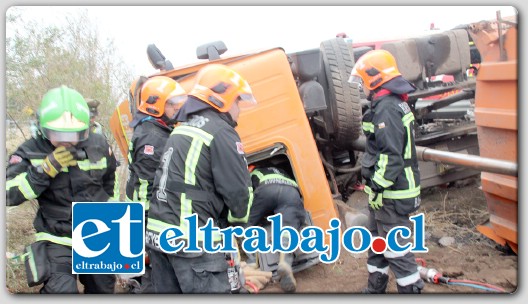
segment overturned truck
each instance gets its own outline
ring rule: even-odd
[[[328,229],[331,218],[340,218],[342,223],[359,224],[358,212],[344,202],[355,191],[361,190],[360,161],[364,148],[361,126],[362,112],[369,104],[358,86],[347,82],[356,58],[369,50],[366,46],[356,47],[339,37],[322,42],[320,48],[287,54],[281,47],[231,56],[222,56],[227,47],[220,41],[197,47],[197,57],[203,61],[175,68],[153,44],[147,50],[150,61],[159,73],[148,76],[163,75],[177,80],[186,90],[190,90],[197,72],[202,67],[212,62],[229,65],[248,80],[258,102],[257,106],[244,110],[241,114],[237,130],[241,136],[249,164],[278,166],[289,172],[295,179],[303,195],[305,207],[310,215],[308,224]],[[388,50],[395,56],[402,74],[417,86],[418,90],[408,97],[418,123],[416,133],[423,187],[429,187],[476,175],[483,171],[509,176],[517,176],[517,163],[511,159],[479,157],[479,132],[475,119],[475,98],[478,75],[478,66],[482,64],[481,57],[470,32],[475,28],[468,26],[433,35],[381,44],[381,48]],[[128,99],[120,103],[111,119],[111,128],[125,159],[132,130],[127,126],[137,108],[137,94],[141,84],[147,77],[140,77],[133,85]],[[314,258],[298,252],[294,272],[303,269],[314,263]],[[273,270],[274,257],[263,255],[259,259]],[[450,81],[438,81],[439,77]]]

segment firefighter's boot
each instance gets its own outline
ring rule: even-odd
[[[421,279],[418,280],[418,281],[412,284],[405,286],[403,286],[397,285],[397,289],[399,294],[420,294],[425,285],[423,280]]]
[[[286,292],[290,293],[296,291],[296,281],[293,274],[292,267],[293,260],[294,258],[292,253],[286,254],[284,253],[280,253],[279,262],[277,272],[279,276],[280,284],[281,288]]]
[[[368,287],[363,290],[362,293],[365,294],[385,294],[388,283],[389,277],[387,274],[383,274],[379,272],[373,272],[375,273],[370,273],[368,279]]]

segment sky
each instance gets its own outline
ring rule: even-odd
[[[355,42],[384,40],[430,34],[429,28],[432,22],[439,30],[448,30],[458,25],[483,20],[495,19],[497,11],[501,11],[502,16],[514,15],[516,10],[511,6],[318,6],[23,6],[23,16],[47,23],[61,22],[61,16],[85,9],[104,39],[113,39],[118,53],[128,63],[135,75],[149,75],[157,72],[150,64],[146,55],[146,49],[149,44],[155,44],[163,54],[176,67],[199,61],[196,57],[196,46],[219,40],[223,40],[228,49],[225,55],[234,55],[244,52],[266,48],[281,47],[288,53],[318,48],[322,41],[334,38],[337,33],[344,32]]]

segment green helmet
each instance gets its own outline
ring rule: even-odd
[[[49,90],[43,97],[39,110],[39,122],[44,137],[52,141],[63,142],[75,142],[82,141],[88,138],[89,134],[90,114],[88,106],[85,100],[80,93],[73,89],[67,87],[63,86]]]

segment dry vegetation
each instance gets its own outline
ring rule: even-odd
[[[31,201],[15,207],[6,207],[7,228],[6,239],[6,284],[7,290],[11,293],[38,293],[39,287],[28,287],[27,284],[24,264],[21,259],[16,257],[21,255],[25,247],[34,241],[34,235],[33,220],[36,214],[37,206],[35,201]]]

